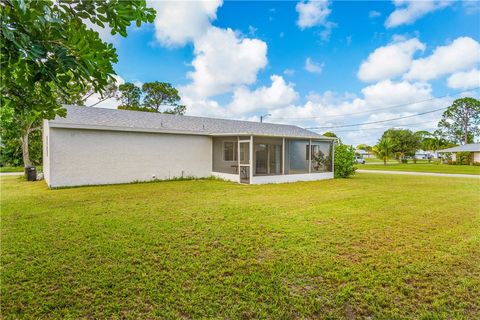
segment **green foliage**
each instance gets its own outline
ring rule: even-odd
[[[74,0],[67,2],[58,2],[46,0],[40,1],[7,0],[1,2],[2,32],[1,78],[4,101],[6,105],[13,103],[12,98],[32,89],[37,83],[50,102],[49,106],[31,106],[42,110],[57,105],[53,92],[56,88],[65,93],[75,92],[91,85],[97,92],[101,92],[108,84],[114,73],[112,63],[118,62],[115,47],[102,41],[98,33],[86,26],[85,21],[101,27],[109,26],[112,34],[118,33],[126,37],[126,29],[133,20],[138,26],[143,22],[152,22],[154,18],[154,10],[146,7],[146,1],[102,1]],[[56,113],[46,115],[52,118]]]
[[[441,131],[453,141],[462,144],[473,143],[476,136],[480,136],[480,101],[476,99],[467,97],[455,100],[451,106],[443,113],[442,120],[437,124]]]
[[[139,26],[144,22],[152,22],[156,11],[146,7],[146,0],[130,1],[101,1],[79,0],[64,1],[42,0],[33,1],[15,0],[5,0],[0,2],[1,21],[0,90],[2,98],[2,120],[8,123],[9,128],[2,130],[2,136],[8,136],[7,131],[17,132],[17,138],[21,141],[23,161],[25,165],[30,165],[29,150],[29,137],[32,132],[38,129],[42,119],[53,119],[56,115],[65,116],[65,111],[59,103],[59,98],[78,95],[90,88],[97,92],[103,92],[113,78],[114,72],[112,64],[118,61],[115,47],[102,41],[98,33],[86,26],[86,22],[97,26],[110,28],[112,34],[118,33],[125,37],[127,28],[133,20]]]
[[[382,137],[379,141],[376,146],[373,147],[372,150],[376,157],[383,160],[385,165],[387,164],[387,160],[392,157],[394,156],[394,144],[391,138],[387,137]]]
[[[323,136],[330,137],[338,138],[336,134],[332,132],[325,132],[323,135]]]
[[[336,138],[338,139],[337,141],[338,143],[342,143],[341,140],[335,133],[331,132],[326,132],[322,135],[328,137]]]
[[[178,104],[180,97],[177,89],[173,87],[170,83],[160,82],[156,81],[143,84],[141,89],[129,82],[119,86],[119,98],[123,104],[117,108],[119,109],[126,110],[150,112],[169,114],[174,114],[183,115],[186,111],[186,106]],[[166,106],[169,106],[173,108],[168,108],[162,111],[161,109]],[[143,104],[141,100],[144,94]]]
[[[171,114],[184,115],[186,111],[186,106],[182,105],[176,105],[174,108],[165,110],[163,113],[166,114]]]
[[[473,163],[473,153],[471,152],[457,152],[456,155],[456,164],[463,165],[468,165],[472,163]]]
[[[176,106],[180,98],[177,89],[175,88],[169,83],[155,81],[155,82],[144,83],[142,87],[143,92],[145,95],[144,102],[144,106],[155,111],[156,112],[160,112],[160,110],[163,105],[167,105]]]
[[[392,150],[400,162],[406,156],[414,156],[416,151],[420,148],[421,144],[421,140],[419,136],[414,134],[411,130],[405,129],[389,129],[383,133],[381,139],[386,138],[390,139],[392,146]]]
[[[423,138],[421,142],[421,148],[424,150],[430,150],[435,151],[451,147],[455,145],[447,140],[443,134],[440,130],[435,130],[434,132],[429,134],[430,135],[423,135]]]
[[[367,152],[371,152],[372,151],[372,147],[366,144],[361,144],[357,145],[356,149],[361,150],[363,150]]]
[[[21,139],[18,138],[18,130],[13,126],[3,126],[1,130],[2,138],[2,144],[0,144],[0,163],[4,166],[11,166],[15,167],[19,166],[23,166],[23,160]],[[31,164],[37,166],[42,164],[42,131],[38,129],[31,132],[29,136],[29,155]]]
[[[119,85],[118,89],[119,91],[118,99],[120,100],[122,104],[120,109],[130,110],[134,110],[139,111],[141,103],[140,102],[142,91],[141,89],[132,83],[127,83]],[[140,110],[143,111],[145,110]]]
[[[351,176],[355,174],[356,169],[355,154],[355,150],[352,146],[346,145],[340,143],[335,146],[334,159],[334,174],[335,178],[346,178]]]

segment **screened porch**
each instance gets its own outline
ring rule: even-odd
[[[328,140],[254,136],[219,136],[213,138],[213,166],[212,171],[215,176],[242,183],[268,183],[326,179],[333,177],[333,140]]]

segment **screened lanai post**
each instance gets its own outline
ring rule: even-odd
[[[240,138],[241,137],[237,136],[237,172],[239,176],[240,180],[241,179],[241,175],[240,158]]]
[[[334,174],[334,169],[335,151],[334,153],[335,144],[337,140],[332,140],[330,141],[331,145],[331,165],[332,171]]]
[[[249,171],[250,183],[253,177],[253,142],[253,136],[250,136],[249,151],[249,162],[250,166]]]
[[[308,151],[309,155],[309,160],[308,158],[309,162],[307,163],[309,163],[309,167],[308,172],[311,173],[312,155],[313,157],[312,152],[312,141],[313,140],[309,139],[309,144],[308,148],[309,152]]]
[[[282,175],[286,174],[285,173],[285,138],[282,138]]]

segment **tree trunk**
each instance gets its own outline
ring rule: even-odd
[[[387,159],[385,156],[383,160],[384,160],[384,164],[386,167],[387,163]]]
[[[22,152],[24,167],[31,166],[32,164],[30,159],[29,148],[29,130],[26,130],[26,131],[22,137],[21,139],[22,147]]]

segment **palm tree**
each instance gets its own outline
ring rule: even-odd
[[[387,164],[387,160],[393,156],[394,154],[393,149],[394,145],[392,140],[389,138],[382,138],[378,143],[372,150],[377,157],[378,158],[383,160],[385,165]]]

